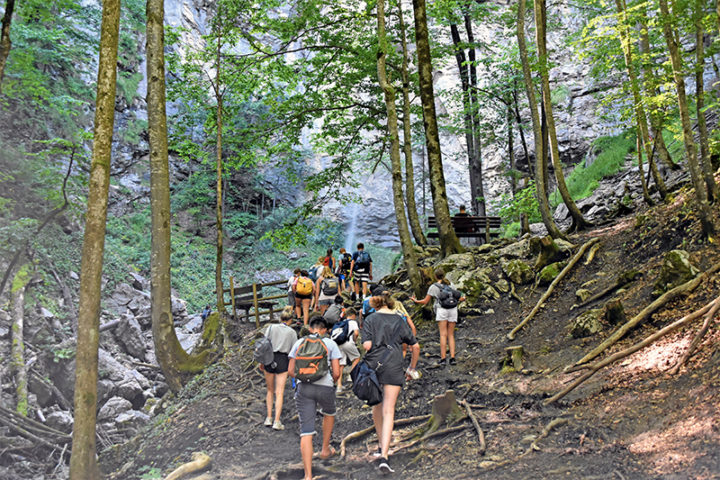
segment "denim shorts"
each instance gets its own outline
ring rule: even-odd
[[[323,415],[334,416],[336,412],[335,399],[335,391],[334,387],[300,382],[295,393],[295,401],[298,412],[300,427],[300,436],[313,435],[316,433],[315,426],[315,419],[318,405]]]

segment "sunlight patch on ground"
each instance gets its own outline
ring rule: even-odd
[[[687,349],[691,341],[691,337],[687,336],[683,336],[673,339],[668,339],[656,342],[648,346],[629,357],[625,361],[621,363],[621,366],[632,372],[646,371],[653,370],[664,371],[670,368],[677,362]]]

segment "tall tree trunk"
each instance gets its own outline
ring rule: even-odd
[[[707,187],[703,179],[697,156],[686,94],[685,84],[682,61],[668,6],[667,0],[659,0],[663,33],[667,44],[673,71],[677,94],[678,104],[682,125],[684,142],[687,155],[687,161],[695,191],[698,213],[702,226],[703,235],[708,238],[714,237],[715,229],[709,205]]]
[[[650,171],[651,171],[660,195],[663,201],[667,195],[667,190],[663,180],[659,173],[656,165],[653,160],[653,150],[648,131],[647,119],[640,92],[640,87],[632,57],[632,45],[628,23],[626,7],[624,0],[615,0],[616,7],[618,14],[618,31],[630,84],[631,91],[633,96],[634,108],[639,137],[642,143]],[[645,196],[644,190],[645,201],[650,205],[652,204],[649,195]],[[639,175],[644,176],[642,167]]]
[[[470,87],[470,97],[472,120],[473,148],[473,156],[470,171],[471,178],[475,179],[471,183],[471,189],[473,209],[476,215],[486,216],[486,203],[483,184],[482,165],[482,149],[480,121],[480,110],[477,91],[476,51],[472,27],[472,20],[467,9],[470,6],[466,5],[466,11],[464,14],[464,21],[466,30],[468,37],[468,58],[469,62],[468,66]],[[472,190],[472,184],[476,187]]]
[[[10,365],[15,377],[16,405],[16,411],[23,416],[27,416],[28,412],[28,391],[27,368],[25,363],[24,328],[24,301],[26,288],[30,279],[30,272],[29,265],[25,264],[17,273],[11,287],[11,300],[12,316],[13,322],[11,328],[12,336]]]
[[[402,76],[403,114],[403,146],[405,161],[405,196],[407,204],[408,217],[413,236],[417,245],[423,246],[427,245],[427,240],[424,234],[418,215],[415,194],[414,166],[412,154],[411,129],[410,94],[410,83],[408,69],[408,59],[409,55],[407,46],[406,31],[402,7],[402,2],[398,2],[398,13],[403,55],[401,72]]]
[[[643,83],[645,94],[648,98],[652,98],[658,94],[657,89],[657,76],[654,71],[652,60],[652,51],[650,45],[647,25],[646,20],[648,17],[647,6],[643,4],[639,7],[641,10],[638,16],[639,22],[639,48],[640,52],[644,57],[642,62],[643,74]],[[669,169],[676,169],[680,167],[673,163],[672,159],[667,149],[662,133],[663,123],[664,121],[662,112],[655,108],[651,108],[649,112],[650,122],[655,149],[661,162]]]
[[[217,295],[216,302],[216,309],[224,319],[225,309],[222,274],[223,264],[223,158],[222,139],[223,117],[223,95],[221,89],[221,82],[220,73],[221,65],[221,36],[218,31],[217,39],[216,62],[216,80],[214,86],[217,107],[216,114],[216,125],[217,129],[216,144],[216,245],[215,286]]]
[[[164,55],[164,9],[163,0],[147,0],[146,50],[148,87],[147,94],[148,128],[149,132],[152,234],[151,245],[151,311],[153,338],[155,347],[156,357],[171,390],[178,392],[183,384],[183,372],[195,372],[203,370],[208,351],[200,355],[191,357],[182,348],[175,332],[171,304],[170,241],[171,230],[167,136]]]
[[[553,164],[558,190],[573,220],[572,229],[580,230],[590,225],[585,219],[569,193],[565,180],[560,157],[555,124],[552,109],[551,94],[549,82],[549,70],[547,62],[546,33],[546,0],[534,0],[537,47],[543,99],[543,106],[546,116],[551,160]]]
[[[644,201],[647,205],[652,206],[654,202],[652,200],[650,196],[643,166],[642,148],[640,128],[638,124],[636,131],[636,148],[637,158],[639,170],[639,176],[641,184],[642,193]]]
[[[11,48],[10,31],[15,2],[15,0],[6,0],[6,3],[4,15],[2,19],[2,25],[0,33],[0,94],[2,91],[2,81],[4,77],[4,70]]]
[[[120,10],[120,0],[104,0],[102,13],[92,157],[90,171],[88,199],[81,265],[74,401],[74,421],[70,471],[70,480],[93,480],[101,478],[96,458],[96,423],[97,401],[99,320],[102,269],[107,212],[116,90],[116,76]]]
[[[530,162],[529,151],[523,128],[519,110],[518,93],[516,82],[516,80],[513,80],[514,85],[512,94],[513,98],[514,117],[517,124],[524,155],[527,160],[528,164],[528,169],[531,175],[534,175],[534,170],[532,166],[532,162]]]
[[[412,287],[416,296],[422,296],[422,279],[418,267],[418,260],[412,242],[405,213],[405,205],[403,193],[402,170],[400,155],[398,121],[395,100],[395,89],[390,83],[386,71],[386,53],[388,46],[386,35],[385,18],[385,0],[379,0],[377,4],[377,23],[378,43],[377,68],[379,84],[383,91],[387,113],[387,126],[390,137],[390,153],[392,169],[392,182],[394,205],[397,224],[405,264]]]
[[[702,0],[694,0],[694,20],[696,39],[696,65],[695,69],[696,89],[696,109],[700,149],[700,162],[702,169],[704,179],[707,189],[709,202],[714,202],[718,195],[717,186],[714,179],[710,157],[708,133],[704,109],[704,68],[705,64],[704,43],[704,27],[702,22],[703,14],[703,4]]]
[[[442,257],[464,251],[452,226],[447,197],[440,146],[440,142],[435,107],[434,92],[425,0],[413,0],[414,18],[420,89],[426,140],[430,182],[434,211],[437,223]]]
[[[540,213],[544,224],[549,234],[554,238],[565,238],[555,223],[550,210],[546,187],[546,169],[542,164],[547,162],[543,154],[543,140],[540,117],[538,111],[535,90],[531,74],[530,64],[528,58],[525,36],[525,17],[526,5],[525,0],[519,0],[517,19],[517,32],[519,51],[522,67],[525,86],[532,122],[535,145],[536,164],[535,169],[535,183]]]

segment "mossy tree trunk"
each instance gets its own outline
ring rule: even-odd
[[[697,154],[692,128],[692,122],[690,117],[683,70],[683,66],[678,44],[677,35],[672,23],[672,18],[669,11],[667,0],[659,0],[660,13],[664,36],[667,44],[673,72],[677,94],[678,106],[682,124],[683,136],[687,158],[688,167],[690,171],[692,182],[695,189],[695,197],[698,209],[698,213],[702,226],[703,236],[710,238],[714,236],[716,228],[713,222],[708,200],[708,194],[707,187],[704,181],[698,161]]]
[[[405,206],[403,194],[402,167],[400,155],[398,121],[396,107],[396,99],[395,90],[388,78],[386,70],[386,53],[388,46],[385,23],[385,0],[379,0],[377,4],[377,25],[378,41],[377,68],[379,84],[383,91],[387,114],[387,126],[390,137],[390,152],[392,171],[392,182],[394,205],[399,236],[405,264],[412,287],[416,296],[422,296],[422,281],[418,266],[417,257],[412,242],[405,213]]]
[[[536,167],[534,168],[537,198],[542,219],[550,235],[554,238],[563,238],[564,236],[555,223],[550,210],[546,186],[547,182],[545,177],[547,173],[546,159],[543,153],[543,138],[539,113],[537,107],[537,101],[528,56],[525,35],[525,22],[526,0],[519,0],[517,19],[517,32],[519,52],[522,66],[523,76],[531,116],[535,146]]]
[[[27,264],[20,268],[13,281],[11,288],[11,298],[12,320],[11,332],[12,334],[10,368],[14,372],[16,399],[16,411],[23,416],[27,416],[28,412],[28,382],[27,367],[25,363],[24,328],[24,307],[25,291],[30,279],[30,272],[29,265]]]
[[[633,97],[634,111],[638,128],[638,134],[644,150],[648,163],[648,167],[652,174],[661,197],[664,200],[667,195],[667,190],[663,180],[653,160],[653,147],[650,139],[646,115],[641,96],[639,83],[633,62],[632,45],[628,23],[625,0],[615,0],[616,7],[618,14],[618,32],[621,45],[628,74],[631,92]],[[645,184],[643,166],[640,163],[640,176],[643,177],[642,183]],[[649,195],[644,192],[645,201],[649,204],[652,204]]]
[[[2,90],[2,81],[4,77],[4,70],[11,48],[11,43],[10,32],[13,12],[14,10],[15,0],[6,0],[5,11],[2,20],[2,25],[0,33],[0,93]]]
[[[74,401],[74,421],[70,467],[70,480],[95,480],[101,478],[96,458],[96,423],[98,368],[99,324],[102,267],[105,237],[116,92],[116,78],[120,9],[120,0],[104,0],[102,9],[101,32],[98,70],[92,158],[91,162],[87,208],[81,265]]]
[[[216,139],[216,255],[215,278],[217,296],[216,305],[216,309],[223,317],[225,312],[225,308],[222,273],[223,265],[223,152],[223,140],[222,136],[223,120],[223,93],[221,89],[221,36],[218,31],[217,38],[216,65],[216,79],[213,85],[216,101],[216,126],[217,130]]]
[[[398,14],[403,56],[401,69],[402,81],[403,109],[403,149],[405,161],[405,196],[407,204],[408,217],[412,234],[417,245],[423,246],[427,245],[427,240],[422,229],[418,214],[415,193],[414,166],[412,154],[411,131],[410,84],[408,69],[408,51],[402,3],[398,1]]]
[[[435,106],[431,59],[425,0],[413,0],[416,43],[419,75],[420,91],[428,156],[429,175],[434,211],[437,223],[442,257],[464,251],[453,228],[449,211],[442,161]]]
[[[472,118],[473,146],[473,156],[470,168],[472,205],[475,214],[481,216],[486,216],[486,202],[484,192],[482,162],[482,145],[480,119],[481,114],[478,97],[478,79],[476,63],[476,51],[472,25],[472,20],[469,12],[470,2],[466,2],[464,9],[464,22],[468,38],[468,68],[470,88],[469,88]]]
[[[164,9],[163,0],[148,0],[147,5],[146,48],[148,85],[147,96],[148,123],[150,151],[152,239],[151,244],[151,309],[152,327],[156,356],[170,389],[176,392],[182,387],[185,373],[194,373],[202,370],[208,352],[192,357],[185,352],[178,340],[174,327],[171,304],[170,248],[171,221],[170,214],[169,176],[165,85],[164,52]]]
[[[546,0],[534,0],[534,6],[536,33],[536,38],[543,104],[547,124],[550,153],[557,183],[557,188],[572,218],[573,222],[571,229],[579,230],[591,225],[585,219],[569,193],[565,180],[560,157],[556,130],[552,108],[551,94],[549,82],[549,69],[547,60],[546,33]]]

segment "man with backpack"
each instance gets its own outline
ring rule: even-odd
[[[332,456],[335,452],[330,443],[336,412],[334,382],[342,375],[339,361],[342,356],[336,343],[326,336],[327,324],[320,315],[312,319],[310,323],[310,334],[297,341],[290,351],[288,368],[290,373],[298,382],[295,398],[300,426],[300,447],[305,476],[305,480],[312,480],[313,437],[315,433],[315,419],[318,406],[323,415],[321,460]]]
[[[335,323],[330,332],[330,336],[336,343],[343,357],[340,361],[341,370],[350,362],[350,371],[352,371],[360,360],[360,354],[356,344],[357,337],[359,336],[359,329],[357,320],[357,311],[351,307],[346,310],[344,318]],[[337,380],[337,384],[336,393],[342,393],[342,373]]]
[[[454,332],[458,317],[458,312],[457,305],[466,298],[461,293],[452,287],[445,277],[445,272],[441,267],[434,271],[437,282],[432,284],[429,288],[426,297],[420,301],[413,296],[410,299],[417,304],[425,305],[429,303],[431,299],[435,300],[433,304],[440,337],[440,358],[437,365],[446,365],[446,344],[449,344],[450,356],[449,365],[456,365],[455,352],[456,354]]]
[[[352,256],[347,252],[345,248],[340,248],[340,255],[336,274],[340,280],[341,284],[341,291],[352,289],[349,272],[352,262]]]
[[[336,294],[332,305],[330,305],[323,315],[325,320],[328,325],[328,328],[332,329],[333,325],[339,321],[344,315],[345,310],[344,307],[344,301],[342,296]]]
[[[359,297],[361,302],[368,293],[368,284],[372,279],[372,260],[369,253],[364,250],[364,244],[361,242],[357,244],[357,251],[352,254],[352,261],[350,269],[350,275],[354,277],[354,283],[353,302]]]

